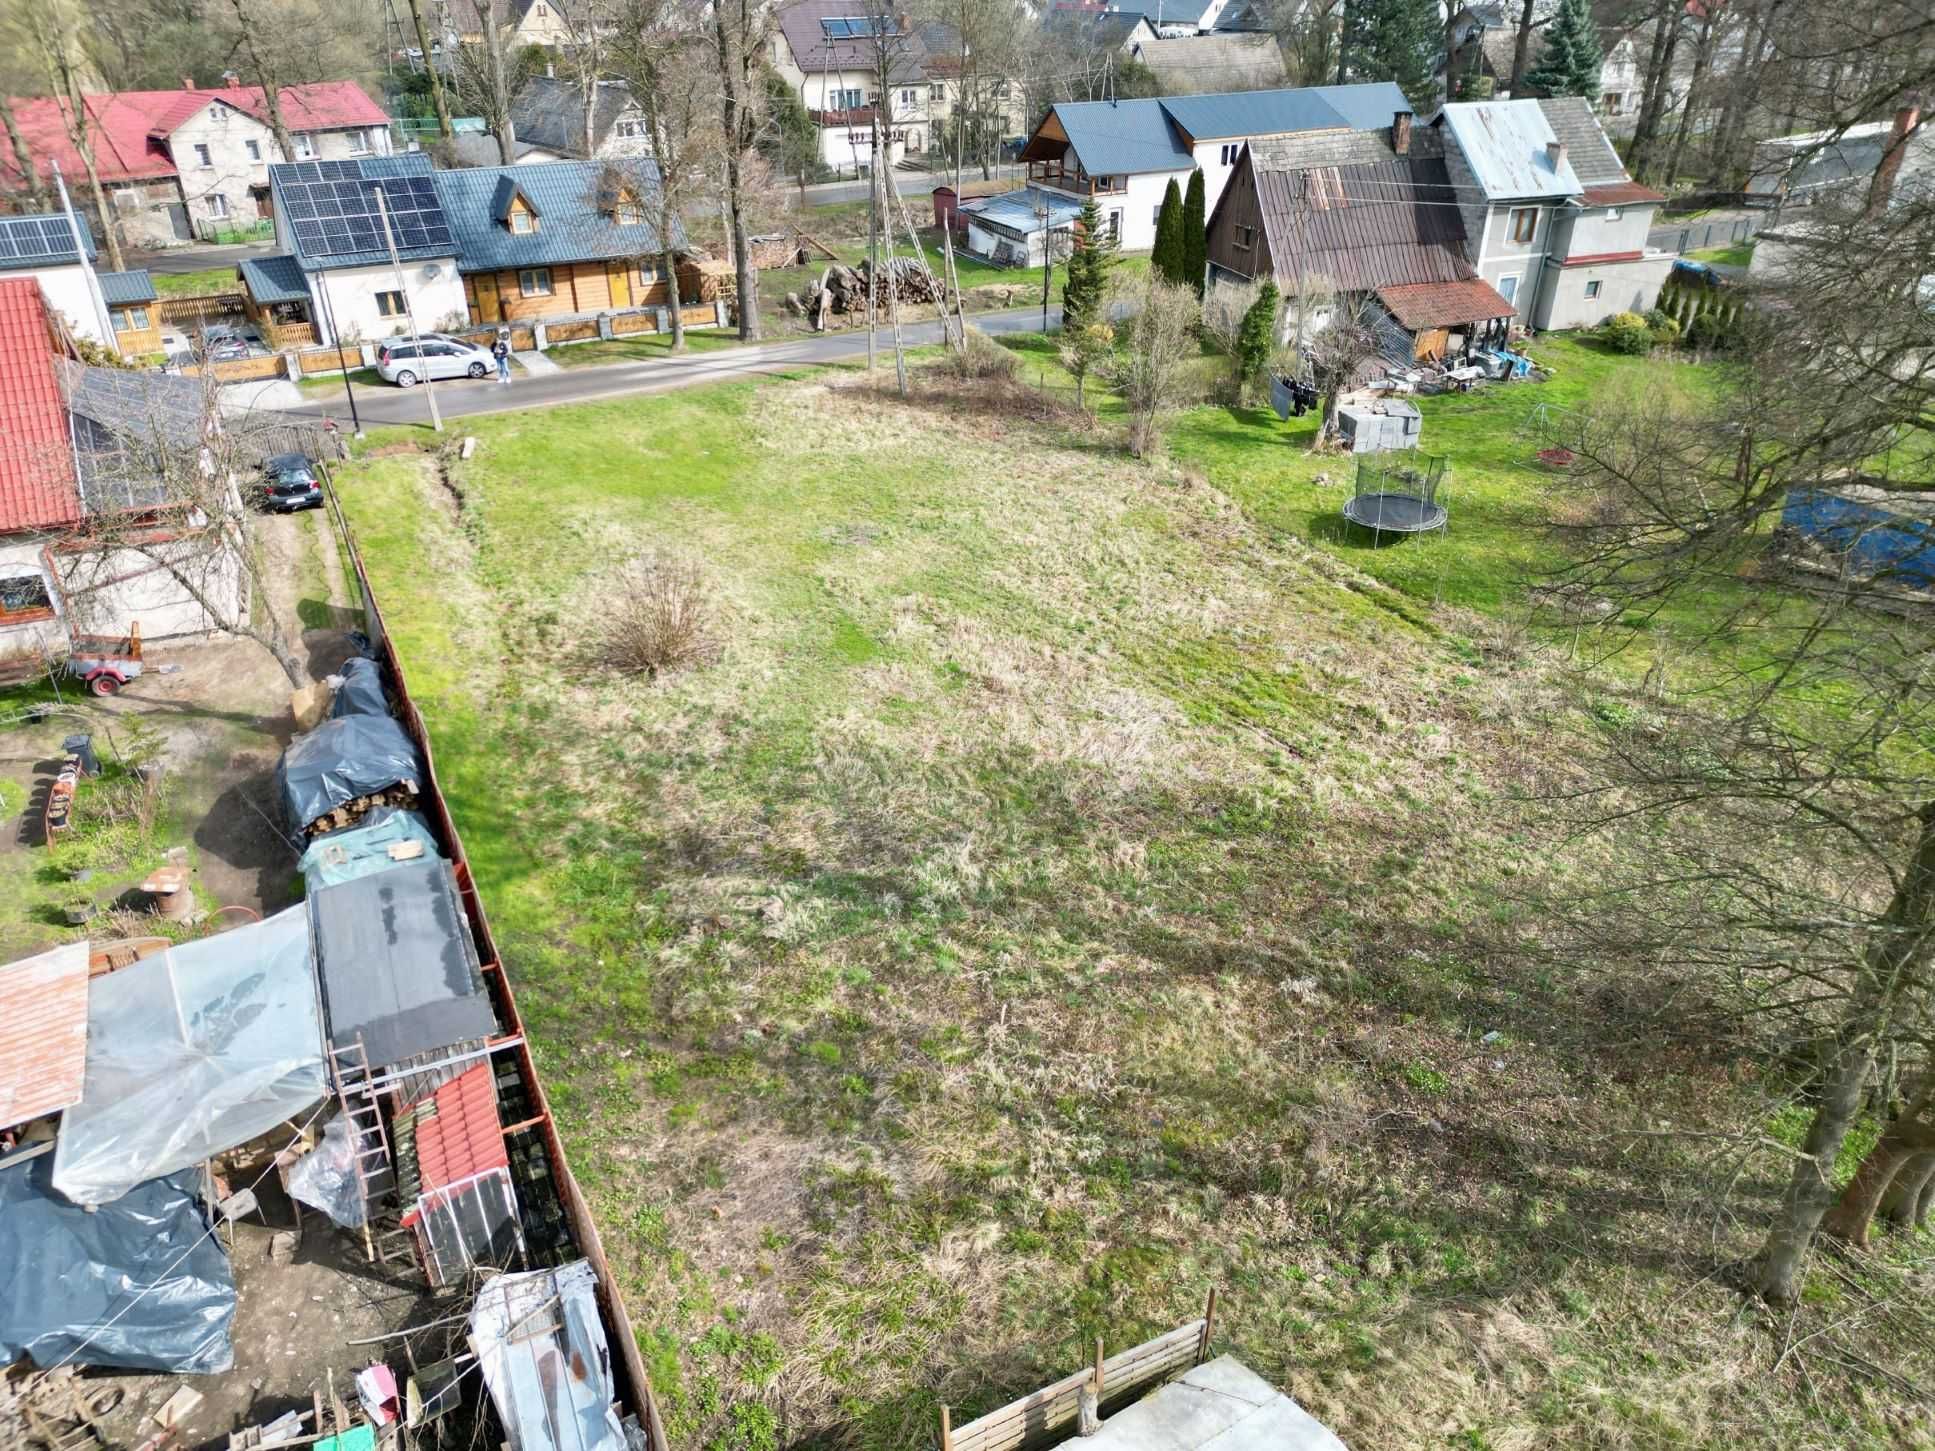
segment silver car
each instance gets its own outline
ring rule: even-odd
[[[457,339],[439,335],[425,335],[416,343],[406,338],[387,341],[378,348],[377,372],[384,380],[403,387],[410,387],[427,378],[438,380],[465,377],[482,379],[494,369],[494,358],[489,350]]]

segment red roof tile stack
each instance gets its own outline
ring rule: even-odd
[[[418,1115],[416,1141],[421,1188],[425,1192],[463,1183],[491,1170],[507,1168],[509,1161],[495,1098],[494,1075],[488,1063],[479,1063],[440,1087],[431,1098],[432,1113]]]

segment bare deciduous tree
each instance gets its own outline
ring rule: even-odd
[[[497,142],[501,165],[512,165],[516,160],[516,144],[513,104],[529,72],[516,38],[515,27],[507,21],[505,0],[475,0],[480,30],[475,41],[461,41],[455,48],[453,82],[464,109],[481,117]]]
[[[712,0],[712,40],[720,84],[721,140],[728,239],[735,265],[739,338],[748,342],[761,337],[757,268],[752,263],[749,225],[761,122],[763,91],[759,82],[771,13],[755,0]]]
[[[1163,420],[1186,404],[1188,388],[1187,364],[1200,353],[1195,334],[1201,309],[1192,287],[1155,280],[1152,276],[1133,316],[1117,332],[1126,344],[1118,349],[1107,371],[1122,396],[1129,413],[1129,446],[1134,457],[1146,457],[1159,445]]]

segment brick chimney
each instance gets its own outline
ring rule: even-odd
[[[223,71],[221,78],[223,86],[231,88],[239,87],[241,83],[239,74],[233,69]]]
[[[1909,141],[1915,133],[1921,119],[1919,97],[1907,97],[1896,115],[1879,163],[1872,178],[1866,205],[1866,216],[1877,217],[1887,208]]]
[[[1545,150],[1549,163],[1555,171],[1565,164],[1567,156],[1567,143],[1555,140],[1546,144]]]
[[[181,82],[181,88],[186,91],[193,91],[197,89],[196,85],[192,76],[184,75]]]
[[[1391,145],[1395,154],[1400,156],[1409,155],[1413,115],[1407,111],[1395,112],[1390,134]]]

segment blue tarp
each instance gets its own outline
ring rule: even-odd
[[[330,712],[331,719],[354,715],[387,716],[391,714],[384,686],[382,667],[375,660],[365,657],[353,657],[342,667],[343,684],[335,693]]]
[[[397,867],[401,861],[389,855],[392,848],[414,842],[422,844],[423,852],[400,860],[438,859],[442,855],[428,821],[419,813],[399,808],[376,808],[355,827],[316,837],[299,861],[308,892]]]
[[[52,1187],[52,1155],[0,1171],[0,1365],[26,1355],[44,1369],[73,1356],[72,1364],[184,1374],[221,1373],[233,1366],[230,1327],[237,1300],[229,1262],[198,1196],[199,1173],[189,1169],[139,1184],[115,1201],[90,1212],[68,1202]]]
[[[1783,525],[1846,555],[1852,572],[1864,576],[1885,576],[1890,582],[1913,588],[1935,587],[1935,526],[1927,516],[1909,512],[1925,510],[1928,500],[1926,495],[1912,494],[1895,501],[1878,489],[1798,489],[1790,492],[1782,512]]]
[[[285,813],[296,828],[305,828],[330,811],[358,797],[373,794],[406,781],[416,786],[424,780],[423,764],[415,746],[399,724],[391,717],[355,714],[325,721],[287,747],[277,767],[277,788]]]

